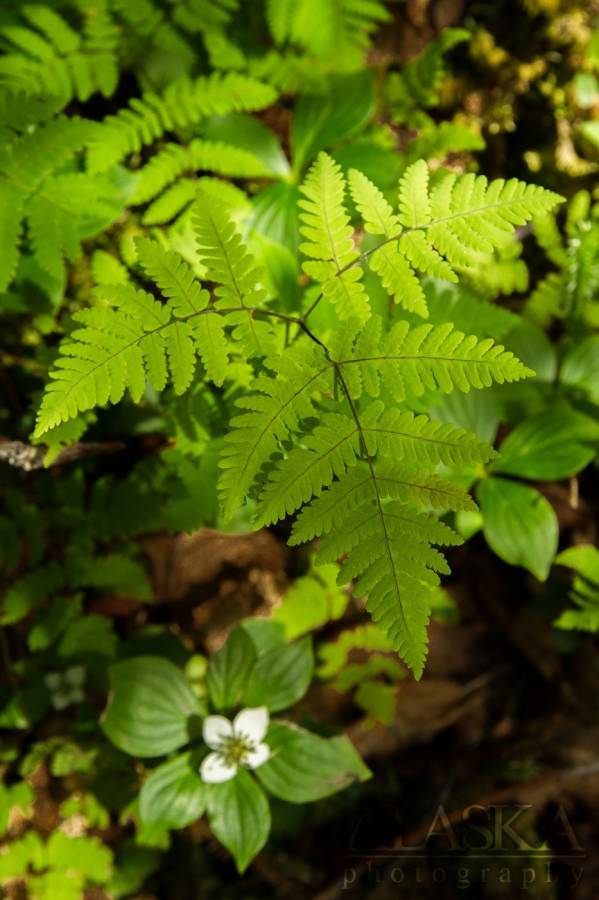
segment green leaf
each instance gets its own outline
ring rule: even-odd
[[[297,177],[308,164],[315,158],[319,151],[330,147],[341,139],[354,133],[364,126],[374,112],[374,97],[372,73],[367,69],[355,74],[337,77],[330,80],[328,94],[302,94],[295,107],[291,131],[293,170]]]
[[[523,566],[543,582],[547,577],[558,545],[558,521],[552,506],[537,490],[510,480],[492,477],[483,481],[479,488],[479,501],[484,520],[483,530],[487,541],[496,554],[510,564]]]
[[[599,148],[599,121],[586,121],[580,127],[580,131],[583,135],[590,142],[597,148]]]
[[[587,544],[582,544],[568,548],[560,553],[555,559],[555,563],[572,569],[584,578],[598,585],[599,587],[599,549],[593,545]]]
[[[253,201],[253,213],[251,222],[255,231],[267,238],[285,246],[293,253],[296,264],[299,241],[298,201],[300,197],[298,186],[284,182],[271,185],[256,195]]]
[[[276,648],[286,646],[285,630],[281,623],[271,619],[261,618],[250,618],[242,621],[238,627],[248,634],[251,639],[258,657]]]
[[[37,613],[28,634],[27,641],[29,648],[33,652],[44,649],[50,645],[66,627],[81,615],[81,601],[56,596],[48,605],[41,608]]]
[[[253,154],[263,164],[265,171],[275,177],[285,177],[289,174],[290,168],[289,163],[275,134],[258,119],[237,112],[223,117],[215,117],[208,121],[203,128],[203,136],[211,140],[238,147]]]
[[[557,354],[554,346],[543,330],[531,322],[525,319],[521,319],[517,326],[510,331],[503,339],[506,347],[510,350],[528,367],[533,370],[535,379],[550,382],[554,380],[557,372]]]
[[[196,755],[188,752],[171,759],[154,769],[142,786],[139,798],[139,813],[144,824],[151,825],[158,824],[165,828],[183,828],[200,818],[204,812],[206,804],[206,786],[199,777]]]
[[[218,710],[224,710],[235,706],[247,682],[256,659],[256,652],[250,636],[238,626],[230,634],[225,643],[210,661],[207,676],[207,685],[213,705]]]
[[[586,392],[593,401],[599,402],[599,335],[595,334],[583,340],[569,351],[563,361],[560,375],[560,379],[563,384]]]
[[[273,752],[272,757],[255,771],[259,780],[270,793],[283,800],[294,803],[303,803],[317,800],[342,790],[355,781],[363,781],[370,777],[370,772],[347,737],[343,736],[326,739],[318,736],[291,723],[272,721],[266,740]]]
[[[599,632],[599,549],[592,545],[576,545],[565,550],[556,557],[555,562],[577,572],[569,595],[576,608],[565,610],[555,622],[556,627],[568,630],[574,629],[587,631],[593,633]]]
[[[499,460],[492,464],[492,471],[540,480],[561,479],[575,475],[588,465],[595,456],[595,450],[582,442],[586,439],[598,441],[599,437],[599,426],[586,416],[567,409],[552,411],[522,422],[511,432],[501,445],[501,454]]]
[[[281,605],[276,607],[273,618],[284,625],[287,639],[292,640],[329,622],[341,618],[349,600],[347,593],[335,583],[340,569],[336,564],[315,566],[312,573],[296,580],[284,596]]]
[[[55,830],[49,838],[46,846],[47,866],[65,872],[73,869],[86,875],[91,879],[98,882],[103,882],[107,880],[110,874],[112,859],[112,854],[109,848],[102,845],[97,838],[85,836],[77,837],[70,837],[60,830]]]
[[[251,674],[244,696],[244,705],[251,707],[265,705],[272,713],[289,707],[298,702],[308,689],[312,678],[314,662],[311,639],[307,637],[295,643],[281,647],[277,647],[260,656]]]
[[[142,757],[155,757],[176,750],[190,740],[190,719],[200,715],[199,703],[189,684],[179,669],[169,661],[156,657],[138,657],[120,662],[111,667],[110,674],[112,688],[102,722],[103,730],[115,745],[129,754]]]
[[[111,657],[115,655],[118,639],[115,633],[113,620],[97,614],[88,614],[78,619],[67,627],[59,643],[57,652],[60,657],[84,659],[88,657]]]
[[[270,830],[271,821],[268,801],[262,790],[245,769],[241,769],[233,779],[222,784],[210,784],[208,792],[208,819],[214,835],[231,853],[235,860],[239,873],[243,873],[251,861],[266,843]]]
[[[55,561],[48,564],[31,569],[13,583],[6,593],[3,599],[0,614],[0,624],[5,625],[14,624],[22,619],[35,607],[62,587],[65,581],[65,575],[63,570]]]
[[[33,790],[27,782],[23,781],[9,786],[0,783],[0,837],[5,834],[8,827],[11,814],[14,810],[25,812],[30,809],[31,805],[35,799],[35,794]]]

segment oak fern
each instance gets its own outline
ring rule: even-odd
[[[419,678],[425,662],[428,613],[447,563],[437,547],[461,543],[458,535],[430,512],[474,508],[473,500],[460,486],[438,474],[439,465],[482,465],[494,457],[494,450],[473,434],[414,413],[409,404],[426,392],[466,392],[527,377],[531,372],[514,355],[487,337],[463,334],[452,323],[412,324],[392,312],[389,325],[373,313],[363,277],[368,261],[391,297],[415,312],[427,313],[421,274],[456,282],[460,270],[476,266],[479,256],[503,244],[516,226],[550,208],[559,198],[547,191],[514,181],[489,183],[483,177],[440,174],[431,186],[425,162],[414,163],[400,179],[397,210],[360,172],[350,172],[350,188],[365,231],[382,239],[361,254],[345,203],[346,183],[338,165],[322,153],[302,186],[301,213],[305,272],[317,283],[319,292],[304,316],[282,313],[267,293],[265,277],[229,217],[227,202],[201,188],[194,203],[192,219],[197,249],[197,270],[204,272],[210,289],[201,286],[188,263],[172,250],[146,238],[136,245],[143,278],[152,282],[163,301],[132,283],[104,284],[96,290],[101,304],[75,314],[77,326],[65,341],[38,415],[38,436],[90,407],[120,400],[127,389],[135,402],[142,398],[147,381],[161,391],[169,381],[180,394],[192,383],[199,358],[207,378],[219,386],[236,376],[230,360],[242,360],[254,374],[250,389],[239,396],[221,457],[220,492],[225,513],[230,518],[249,497],[256,505],[256,525],[266,525],[293,514],[292,544],[319,538],[320,559],[328,563],[341,557],[340,582],[352,582],[390,642]],[[321,331],[307,321],[319,302],[336,312],[343,327]]]

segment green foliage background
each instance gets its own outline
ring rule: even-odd
[[[244,869],[266,839],[233,838],[214,804],[199,798],[194,756],[179,756],[191,803],[171,822],[161,821],[140,789],[159,768],[127,757],[145,755],[97,725],[118,669],[130,659],[157,658],[182,670],[202,716],[218,695],[202,645],[171,622],[155,621],[145,538],[211,527],[236,533],[267,526],[293,546],[310,543],[271,616],[287,642],[316,639],[316,678],[344,695],[365,727],[394,718],[401,680],[425,670],[428,616],[451,622],[457,610],[437,577],[450,571],[437,547],[483,539],[502,562],[528,571],[536,591],[559,594],[543,612],[555,620],[554,639],[563,652],[575,654],[581,634],[599,630],[598,550],[564,528],[551,501],[551,481],[592,497],[599,430],[599,240],[595,180],[599,164],[599,36],[593,3],[525,0],[514,5],[518,27],[508,28],[501,4],[468,4],[447,28],[438,24],[434,10],[420,31],[403,2],[311,0],[67,0],[48,4],[6,3],[0,13],[0,364],[1,604],[3,681],[0,687],[2,876],[26,885],[29,897],[79,897],[94,884],[113,897],[136,896],[145,883],[159,885],[174,829],[192,824],[191,840],[213,859],[213,839],[196,824],[206,805],[213,832]],[[326,768],[343,758],[349,780],[367,777],[327,718],[307,718],[294,718],[316,734],[301,738]],[[289,772],[270,777],[275,842],[298,824],[284,800],[327,796],[312,784],[293,786]],[[59,823],[83,823],[79,833],[40,827],[34,809],[42,771],[59,799]],[[124,598],[146,612],[126,624],[98,610],[97,599]],[[71,684],[48,681],[84,666],[84,698],[70,701]],[[313,676],[310,663],[282,708],[299,701]],[[362,787],[355,783],[338,802],[359,805]],[[253,797],[258,788],[249,777],[235,789]]]

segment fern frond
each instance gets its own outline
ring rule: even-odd
[[[231,177],[244,178],[267,176],[269,172],[265,165],[250,151],[218,141],[194,139],[186,146],[175,144],[167,144],[165,148],[157,153],[147,164],[136,173],[138,179],[133,198],[133,204],[145,203],[157,196],[182,175],[186,173],[192,174],[204,170]]]
[[[378,397],[382,383],[396,401],[401,402],[408,396],[420,396],[428,389],[450,394],[454,389],[466,392],[473,388],[489,387],[493,383],[513,382],[532,375],[532,371],[525,366],[511,353],[489,339],[479,340],[474,336],[455,331],[451,323],[435,326],[424,324],[411,329],[406,321],[397,322],[386,335],[381,335],[381,319],[374,315],[366,324],[355,342],[353,351],[346,357],[336,362],[343,369],[358,368],[365,390],[371,397]]]
[[[334,58],[338,68],[350,70],[358,65],[364,52],[370,45],[370,34],[382,23],[390,20],[390,13],[380,0],[346,0],[342,3],[331,0],[268,0],[266,12],[269,28],[277,44],[283,45],[289,42],[303,48],[318,57]],[[318,20],[318,28],[313,26]]]
[[[351,170],[349,174],[350,191],[369,232],[384,235],[385,242],[370,252],[370,267],[380,275],[385,290],[407,309],[427,317],[426,301],[418,273],[454,282],[458,280],[456,269],[471,269],[476,262],[504,244],[514,228],[555,205],[561,199],[550,191],[514,180],[506,183],[500,179],[489,185],[485,176],[443,174],[432,190],[429,184],[429,170],[424,160],[419,160],[408,168],[399,182],[399,212],[397,216],[380,192],[362,173]]]
[[[437,325],[450,321],[458,331],[466,329],[480,338],[491,337],[496,341],[500,339],[518,324],[519,318],[517,314],[503,307],[482,299],[462,286],[428,279],[424,285],[431,323]]]
[[[34,95],[60,95],[63,105],[73,98],[84,101],[97,92],[109,97],[115,90],[118,77],[116,54],[117,32],[105,7],[82,11],[84,18],[80,34],[59,13],[41,4],[25,4],[21,11],[29,26],[10,24],[0,29],[0,35],[9,49],[0,59],[0,86]]]
[[[181,343],[187,377],[180,377],[174,384],[176,393],[183,393],[193,377],[195,350],[199,353],[209,379],[219,386],[223,384],[228,363],[228,342],[224,332],[225,324],[222,317],[214,315],[196,316],[208,307],[210,298],[208,292],[201,288],[188,264],[176,252],[166,250],[156,242],[146,239],[137,239],[137,249],[141,264],[167,299],[176,316],[194,320],[189,334],[187,328],[179,326],[176,332],[166,332],[169,342],[172,372],[177,362],[177,342]]]
[[[395,122],[405,122],[417,110],[433,106],[438,102],[438,96],[445,70],[444,54],[458,44],[469,39],[471,35],[466,30],[458,28],[444,28],[436,40],[430,42],[421,54],[405,66],[401,72],[391,72],[387,82],[387,99]]]
[[[290,543],[296,545],[313,539],[329,532],[358,508],[370,497],[370,472],[363,463],[352,469],[300,512],[293,526]],[[391,464],[382,467],[377,465],[377,476],[385,491],[386,497],[421,506],[451,510],[476,509],[475,505],[470,496],[458,486],[434,474],[424,474],[413,468],[398,469]]]
[[[167,250],[155,241],[145,238],[139,238],[136,242],[138,257],[143,267],[170,303],[177,316],[182,317],[190,316],[206,308],[210,300],[208,292],[202,289],[188,265],[176,252]]]
[[[261,468],[269,463],[271,458],[279,449],[279,442],[286,440],[290,434],[300,430],[300,421],[315,414],[314,397],[331,386],[332,365],[316,350],[303,344],[296,344],[279,359],[267,361],[275,377],[259,376],[254,385],[257,393],[239,399],[236,405],[247,411],[231,420],[231,431],[226,437],[220,464],[224,471],[219,481],[225,517],[231,517],[249,493]]]
[[[196,180],[191,178],[181,178],[169,187],[149,205],[142,217],[142,224],[147,225],[157,225],[169,222],[182,212],[195,198],[197,191],[198,184]]]
[[[437,571],[447,572],[447,566],[442,556],[431,544],[459,543],[460,539],[447,526],[421,514],[411,505],[391,499],[403,490],[413,491],[409,473],[395,467],[370,467],[361,500],[346,518],[336,510],[334,532],[324,537],[321,544],[322,561],[345,554],[338,581],[343,584],[353,580],[355,593],[367,595],[366,606],[375,622],[380,625],[393,646],[418,679],[422,673],[426,652],[426,630],[430,609],[429,594],[439,584]],[[453,500],[454,506],[462,502],[454,489],[446,494],[446,502]]]
[[[429,613],[427,594],[438,582],[436,570],[447,571],[443,557],[430,544],[460,543],[460,539],[446,526],[418,512],[409,501],[422,502],[422,492],[452,508],[467,506],[469,498],[456,487],[433,477],[423,478],[411,470],[392,464],[361,463],[302,511],[293,530],[291,544],[318,535],[324,535],[319,556],[323,562],[345,554],[338,583],[355,580],[355,593],[367,595],[366,605],[373,618],[383,629],[395,649],[412,669],[417,679],[422,674],[426,652],[426,629]]]
[[[420,463],[422,467],[433,467],[440,463],[452,465],[486,462],[495,457],[494,450],[476,436],[451,425],[433,422],[423,415],[415,416],[412,412],[385,408],[382,402],[374,401],[360,415],[360,428],[353,419],[337,414],[329,414],[322,417],[321,422],[310,434],[302,438],[302,446],[291,451],[270,475],[268,483],[260,497],[258,512],[258,525],[268,525],[292,513],[313,497],[318,497],[326,487],[357,463],[360,452],[360,434],[370,457],[384,459],[405,460],[409,463]]]
[[[80,172],[64,171],[65,167],[90,138],[97,126],[76,117],[66,118],[61,116],[43,124],[23,127],[23,133],[14,133],[0,145],[0,197],[3,201],[0,211],[0,226],[4,240],[0,263],[0,291],[6,289],[14,276],[19,257],[23,220],[27,221],[30,240],[35,258],[39,265],[60,283],[64,276],[64,258],[73,259],[79,255],[81,238],[89,236],[112,222],[120,213],[123,200],[112,181],[105,176],[91,176]]]
[[[360,448],[359,431],[353,419],[337,414],[329,414],[322,417],[321,422],[311,433],[303,438],[302,446],[291,451],[272,473],[260,500],[257,524],[268,525],[292,513],[311,498],[317,496],[337,478],[344,474],[347,469],[356,464]]]
[[[481,135],[456,121],[443,121],[438,124],[432,123],[423,129],[414,140],[410,141],[405,154],[406,166],[420,159],[428,160],[435,159],[443,160],[451,153],[484,150],[485,142]]]
[[[131,101],[129,107],[105,119],[89,150],[88,165],[91,172],[104,171],[127,156],[154,142],[168,132],[193,125],[206,116],[237,111],[259,110],[271,104],[277,97],[272,87],[245,75],[230,72],[226,74],[214,73],[209,76],[202,76],[193,81],[184,78],[170,83],[161,95],[148,93]],[[215,156],[218,152],[215,147],[213,152]]]
[[[327,154],[321,152],[300,189],[307,199],[299,201],[301,226],[300,231],[305,240],[300,246],[300,250],[311,259],[303,264],[303,270],[321,284],[323,293],[335,306],[341,319],[353,318],[364,322],[370,314],[368,299],[361,281],[363,271],[353,264],[358,260],[358,254],[354,246],[352,236],[353,232],[344,205],[345,181],[340,168]]]
[[[265,295],[261,273],[254,260],[244,247],[243,242],[228,214],[226,205],[215,196],[199,191],[194,208],[194,225],[199,257],[207,271],[207,277],[218,285],[215,291],[217,309],[233,309],[226,317],[227,324],[233,326],[233,339],[239,341],[248,357],[268,356],[274,348],[272,327],[269,322],[259,321],[254,317],[253,308],[263,304]]]
[[[442,424],[432,421],[426,415],[415,415],[410,411],[401,411],[393,408],[385,409],[381,401],[373,401],[361,416],[361,429],[370,455],[381,454],[384,458],[419,462],[424,466],[442,464],[450,466],[484,463],[495,457],[495,452],[475,435],[449,424]]]
[[[204,320],[219,318],[209,306],[209,294],[198,285],[187,263],[177,254],[148,239],[141,239],[138,244],[139,257],[144,269],[167,298],[166,305],[155,300],[152,295],[129,284],[101,285],[95,295],[111,304],[107,307],[95,307],[77,312],[73,318],[79,325],[61,345],[61,354],[55,366],[38,415],[35,435],[39,437],[50,429],[84,411],[100,405],[119,402],[127,389],[135,402],[139,402],[148,380],[160,392],[170,379],[176,393],[183,393],[191,383],[198,355],[202,359],[208,375],[220,384],[227,361],[225,340],[222,330],[204,324]]]

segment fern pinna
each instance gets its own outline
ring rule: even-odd
[[[199,360],[203,376],[220,386],[229,378],[252,386],[239,400],[222,456],[221,497],[229,517],[250,497],[256,502],[256,525],[263,526],[293,514],[292,544],[318,539],[321,560],[343,559],[340,583],[354,582],[356,593],[365,596],[368,609],[417,678],[423,672],[430,598],[448,565],[437,547],[461,543],[458,535],[432,513],[473,508],[473,499],[458,486],[437,473],[439,465],[487,462],[495,451],[471,433],[412,412],[409,402],[429,391],[448,393],[515,381],[532,374],[514,355],[490,340],[464,335],[451,325],[409,324],[393,308],[388,323],[372,311],[364,276],[368,265],[397,304],[427,316],[426,300],[418,276],[426,272],[452,281],[512,235],[513,229],[554,206],[560,198],[545,189],[511,181],[488,182],[483,176],[439,174],[431,186],[427,165],[420,160],[407,169],[399,183],[399,207],[396,211],[361,172],[349,172],[349,189],[367,231],[383,239],[360,253],[345,204],[346,181],[338,165],[322,153],[306,177],[301,204],[304,270],[320,287],[304,314],[286,315],[266,293],[264,277],[228,216],[225,204],[210,194],[197,194],[194,219],[199,263],[213,291],[201,287],[186,260],[150,238],[137,242],[142,277],[153,284],[152,293],[131,284],[98,287],[96,305],[75,314],[76,327],[64,341],[38,414],[37,437],[86,409],[121,400],[126,390],[139,402],[149,381],[157,391],[171,381],[176,394],[187,390]],[[313,324],[328,304],[338,325],[317,329]],[[239,379],[239,366],[250,363],[255,377]]]

